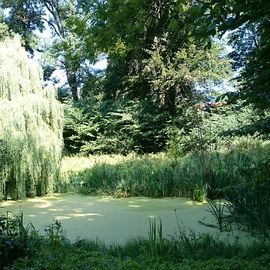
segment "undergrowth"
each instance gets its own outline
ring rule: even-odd
[[[92,269],[96,270],[115,269],[128,269],[132,270],[141,269],[156,269],[187,270],[196,269],[215,270],[219,269],[226,270],[263,270],[270,269],[270,259],[269,255],[270,247],[270,243],[266,241],[257,241],[245,246],[236,241],[232,242],[221,240],[217,237],[212,236],[208,234],[198,234],[180,229],[177,235],[164,237],[162,230],[162,223],[154,221],[150,222],[150,227],[147,239],[138,238],[130,240],[122,245],[113,245],[107,246],[98,240],[94,241],[79,240],[73,243],[64,236],[62,227],[60,223],[55,220],[55,223],[46,227],[49,232],[44,236],[36,235],[36,242],[40,244],[30,253],[22,256],[4,269],[9,270],[24,270],[29,269],[33,270],[58,269],[68,270],[75,269]]]

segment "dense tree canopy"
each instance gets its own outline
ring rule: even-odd
[[[203,82],[197,76],[200,72],[205,82],[217,79],[217,74],[226,77],[227,67],[225,61],[220,61],[221,55],[218,51],[205,49],[205,44],[196,40],[192,34],[190,10],[192,6],[192,1],[147,1],[133,0],[122,6],[122,1],[107,1],[97,10],[97,17],[93,29],[94,33],[98,33],[97,38],[98,45],[108,54],[108,65],[105,88],[106,97],[116,99],[123,97],[147,99],[159,106],[163,106],[171,115],[175,114],[177,101],[194,98],[194,87],[196,83]],[[202,74],[211,68],[212,73],[204,76]]]
[[[5,21],[14,32],[21,34],[25,42],[26,49],[33,51],[36,39],[34,30],[43,31],[46,26],[51,29],[54,37],[53,42],[50,46],[51,55],[59,61],[66,72],[68,82],[75,102],[79,99],[79,88],[83,86],[86,81],[85,74],[91,75],[85,70],[90,69],[89,63],[93,62],[100,53],[107,54],[109,64],[107,70],[105,88],[106,98],[115,98],[120,95],[124,96],[144,98],[152,94],[151,84],[143,74],[151,54],[150,52],[155,50],[155,40],[166,40],[166,45],[161,57],[164,65],[174,61],[175,54],[182,49],[185,50],[191,46],[196,46],[197,49],[202,50],[204,45],[192,37],[190,24],[192,19],[191,13],[192,1],[186,0],[170,1],[152,1],[130,0],[123,5],[121,1],[47,1],[41,0],[33,2],[25,0],[14,1],[4,0],[1,8],[8,8],[9,11]],[[177,91],[173,86],[165,92],[165,107],[174,107]],[[181,84],[190,88],[189,95],[192,89],[190,81],[182,77]],[[215,55],[217,61],[219,56]],[[80,78],[84,78],[83,83]],[[194,66],[188,68],[194,69]]]
[[[53,71],[60,68],[65,71],[69,91],[76,106],[68,105],[67,114],[65,136],[70,148],[83,149],[98,149],[97,142],[101,142],[103,150],[110,145],[107,139],[113,135],[114,141],[111,145],[120,145],[123,138],[129,137],[127,145],[132,149],[143,149],[149,151],[164,149],[168,134],[168,126],[175,125],[186,130],[188,123],[194,123],[194,117],[184,119],[183,115],[193,115],[188,113],[194,109],[194,105],[215,89],[215,85],[231,77],[231,64],[237,72],[241,99],[266,109],[269,104],[269,61],[265,56],[269,54],[269,1],[203,0],[145,0],[110,0],[106,1],[94,0],[40,0],[36,1],[22,0],[3,0],[0,6],[5,12],[1,20],[5,22],[0,33],[8,26],[10,30],[22,36],[24,47],[33,54],[37,49],[41,53],[45,76],[48,81]],[[101,57],[107,59],[108,65],[105,71],[95,71],[91,65]],[[228,42],[234,49],[227,57],[224,49],[224,45],[217,39],[226,33]],[[51,31],[50,40],[44,45],[37,37],[37,30],[45,32]],[[130,116],[130,126],[126,126],[126,113]],[[67,96],[64,89],[61,93],[62,101]],[[111,122],[111,134],[108,130],[108,121]],[[74,117],[79,112],[80,117]],[[149,147],[149,141],[154,147]]]

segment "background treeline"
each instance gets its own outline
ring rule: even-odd
[[[66,150],[70,153],[126,153],[130,151],[145,152],[157,152],[165,149],[168,136],[167,129],[175,119],[180,119],[182,127],[191,120],[185,118],[186,110],[201,99],[201,94],[197,92],[198,87],[208,88],[213,84],[218,83],[229,76],[231,72],[229,61],[224,54],[222,45],[215,42],[207,48],[205,39],[196,38],[193,27],[194,7],[190,1],[130,1],[123,5],[121,1],[38,1],[34,3],[23,1],[3,1],[2,8],[8,10],[1,20],[12,31],[21,35],[26,49],[31,55],[37,50],[41,52],[45,79],[52,79],[51,75],[56,68],[64,70],[67,80],[66,86],[59,90],[59,95],[63,102],[71,95],[73,103],[65,108],[66,116],[64,135]],[[94,71],[91,65],[101,57],[106,57],[108,65],[105,71]],[[39,43],[35,29],[43,31],[50,27],[52,38]]]
[[[172,154],[180,157],[190,152],[198,150],[216,150],[228,147],[232,148],[234,144],[233,141],[238,138],[240,139],[246,136],[248,141],[257,138],[264,140],[268,140],[270,127],[269,122],[269,110],[262,111],[250,105],[245,105],[240,99],[234,100],[235,93],[226,93],[217,98],[225,101],[223,107],[198,109],[197,105],[188,106],[188,104],[184,104],[173,117],[161,109],[156,107],[148,102],[128,101],[130,102],[104,102],[96,100],[87,103],[65,104],[64,140],[67,153],[78,154],[93,154],[97,153],[116,154],[126,154],[132,152],[141,153],[156,153],[162,151],[168,151]]]
[[[188,136],[194,137],[194,126],[206,125],[200,114],[198,117],[195,104],[202,102],[213,92],[214,86],[234,77],[235,86],[242,101],[235,106],[242,112],[246,104],[250,103],[261,109],[262,118],[258,120],[258,130],[266,129],[264,112],[269,106],[269,61],[263,56],[269,53],[269,1],[262,1],[258,4],[251,1],[215,1],[167,0],[153,1],[130,0],[124,3],[120,0],[109,1],[41,0],[33,2],[25,0],[13,1],[6,0],[1,2],[1,26],[0,34],[3,38],[8,34],[17,33],[21,35],[25,49],[32,55],[38,51],[41,55],[41,63],[43,67],[45,80],[56,80],[52,73],[57,69],[63,70],[66,78],[66,84],[59,91],[59,98],[66,103],[64,133],[66,153],[74,154],[105,153],[126,153],[133,151],[140,153],[164,151],[167,145],[173,146],[171,140],[191,140]],[[257,126],[241,118],[239,126],[253,125],[248,131],[235,131],[234,134],[254,134]],[[92,65],[101,58],[105,58],[109,64],[105,70],[95,70]],[[226,118],[220,117],[219,124],[212,124],[210,133],[219,136],[221,131],[215,131],[216,126],[228,125]],[[223,115],[231,114],[237,115],[238,111],[230,106],[226,106],[217,113]],[[216,39],[229,32],[223,42]],[[233,48],[228,55],[226,48],[227,43]],[[48,33],[40,38],[38,31]],[[234,132],[228,127],[231,131],[225,132],[228,136]],[[228,91],[224,85],[222,91]],[[50,31],[50,38],[46,37]],[[258,111],[252,113],[257,116]],[[232,75],[233,70],[238,72]]]

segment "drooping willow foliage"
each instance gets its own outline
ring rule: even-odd
[[[42,87],[42,71],[38,64],[33,60],[28,57],[26,51],[21,47],[19,36],[12,39],[7,39],[0,43],[0,200],[9,196],[13,199],[43,195],[52,192],[55,186],[58,176],[62,147],[62,107],[56,99],[56,93],[54,87]]]

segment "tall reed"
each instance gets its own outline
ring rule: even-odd
[[[227,190],[234,186],[247,183],[253,179],[256,173],[252,168],[258,167],[270,154],[270,150],[269,143],[265,143],[250,149],[243,149],[239,147],[225,151],[213,151],[205,153],[203,157],[197,153],[187,155],[178,160],[173,159],[163,154],[138,156],[140,155],[118,156],[106,156],[74,157],[64,158],[62,163],[61,178],[61,191],[74,191],[89,195],[109,195],[117,197],[126,196],[145,196],[156,197],[185,196],[192,197],[197,200],[202,200],[207,198],[214,199],[222,198],[227,194]]]

